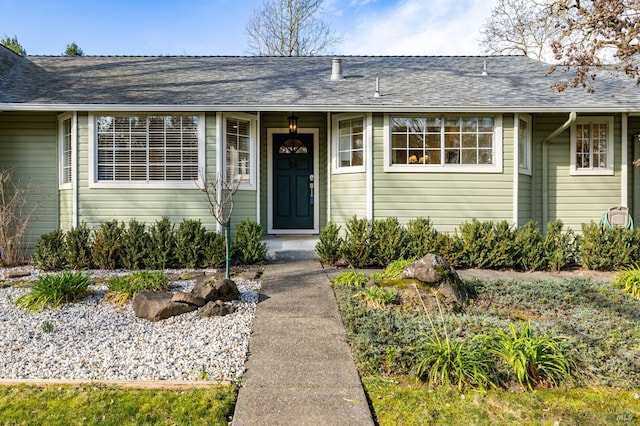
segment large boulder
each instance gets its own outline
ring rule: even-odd
[[[136,315],[141,318],[153,321],[157,321],[197,310],[198,306],[192,304],[179,302],[173,300],[173,294],[169,292],[158,292],[145,290],[138,293],[132,300],[132,307]]]
[[[203,306],[208,302],[203,298],[195,295],[191,293],[186,293],[181,291],[177,291],[179,292],[174,293],[171,300],[177,302],[185,303],[199,307]]]
[[[469,297],[464,284],[455,270],[448,262],[441,257],[433,254],[428,254],[405,268],[401,275],[401,279],[414,279],[428,287],[449,310],[457,310],[467,302]]]
[[[230,279],[219,279],[214,277],[202,282],[197,282],[194,287],[191,293],[196,296],[202,298],[208,302],[219,300],[225,302],[240,299],[240,293],[235,282]]]

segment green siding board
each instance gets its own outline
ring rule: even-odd
[[[13,177],[15,182],[31,187],[33,191],[29,194],[26,211],[33,209],[24,242],[26,250],[31,250],[40,235],[50,232],[58,228],[59,222],[58,206],[57,139],[57,115],[53,113],[38,113],[4,112],[0,115],[0,168],[13,168]]]
[[[331,210],[332,220],[339,225],[344,226],[347,221],[355,215],[361,218],[366,217],[366,177],[365,173],[351,173],[347,174],[336,174],[332,175],[331,186]]]
[[[503,171],[499,173],[420,172],[410,173],[384,172],[384,153],[383,114],[374,114],[374,123],[374,218],[382,218],[393,216],[398,217],[401,223],[405,223],[417,217],[429,217],[440,231],[453,231],[464,221],[469,221],[474,218],[481,220],[505,220],[512,222],[513,215],[513,115],[503,115]]]

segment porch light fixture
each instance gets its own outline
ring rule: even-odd
[[[298,117],[292,114],[288,117],[289,127],[289,133],[293,135],[297,134],[298,126]]]

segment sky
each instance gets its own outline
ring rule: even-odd
[[[262,5],[263,0],[55,0],[0,0],[0,37],[15,36],[29,55],[58,55],[63,53],[67,45],[74,42],[88,55],[248,55],[245,27],[254,11]],[[324,0],[323,11],[319,17],[343,38],[328,54],[351,55],[479,55],[487,53],[478,45],[481,37],[479,31],[498,0]]]

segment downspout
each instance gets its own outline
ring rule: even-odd
[[[575,122],[578,114],[574,111],[569,113],[568,120],[542,141],[542,211],[543,219],[542,217],[543,232],[546,233],[548,218],[548,146],[551,141]]]

